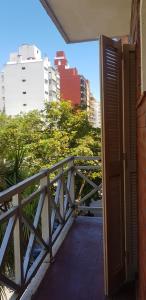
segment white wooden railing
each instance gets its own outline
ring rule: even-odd
[[[49,169],[44,170],[37,174],[0,193],[0,206],[5,208],[7,207],[6,211],[1,210],[0,217],[1,246],[0,247],[0,280],[1,284],[8,287],[14,291],[16,298],[21,296],[33,277],[36,273],[41,265],[47,254],[52,262],[53,258],[52,250],[54,244],[58,239],[63,228],[70,218],[76,215],[77,208],[99,190],[100,186],[91,180],[86,173],[100,170],[100,157],[69,157],[54,165]],[[85,182],[91,186],[92,190],[87,194],[82,196],[83,189]],[[81,187],[78,186],[81,180]]]

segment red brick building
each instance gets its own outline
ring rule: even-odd
[[[66,100],[70,100],[73,106],[74,105],[86,105],[87,107],[87,86],[86,79],[82,76],[78,74],[78,70],[75,68],[69,68],[67,59],[66,58],[65,53],[62,51],[58,51],[57,50],[56,55],[54,62],[60,74],[60,91],[61,99]]]

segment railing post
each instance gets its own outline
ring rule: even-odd
[[[50,205],[49,201],[50,202],[48,190],[49,186],[47,185],[49,185],[49,181],[47,175],[41,179],[40,182],[40,187],[45,187],[45,195],[44,204],[42,210],[41,216],[42,232],[42,236],[43,240],[47,243],[49,243],[49,238],[50,234],[49,219]]]
[[[63,166],[61,169],[62,174],[61,179],[61,185],[59,198],[60,208],[60,213],[62,218],[64,219],[64,185],[63,170]]]
[[[75,182],[74,167],[74,159],[70,162],[69,163],[69,167],[72,167],[71,172],[71,176],[70,189],[70,193],[71,199],[74,205],[75,201]]]
[[[14,206],[18,207],[17,214],[17,218],[14,229],[13,233],[14,241],[14,258],[15,276],[15,281],[18,285],[22,286],[23,280],[23,261],[21,244],[21,240],[22,224],[21,217],[22,219],[21,212],[21,202],[18,194],[16,194],[12,197],[12,201],[13,205]]]
[[[50,179],[48,175],[49,174],[45,174],[47,175],[40,180],[40,185],[41,187],[45,187],[46,190],[44,203],[41,216],[42,230],[42,237],[47,244],[49,245],[50,249],[49,248],[50,258],[50,262],[52,259],[52,240],[51,223],[51,201],[50,184]]]

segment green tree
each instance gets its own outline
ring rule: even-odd
[[[4,188],[8,187],[22,180],[27,174],[27,170],[25,170],[25,166],[24,162],[27,157],[29,153],[29,146],[32,143],[37,143],[40,137],[41,125],[42,121],[39,113],[35,111],[25,115],[13,117],[6,116],[2,114],[0,116],[0,141],[1,139],[0,148],[0,184],[4,183]],[[2,190],[2,185],[1,188]]]
[[[68,101],[63,101],[60,103],[53,102],[50,104],[46,104],[45,108],[43,112],[35,111],[13,117],[10,117],[3,114],[0,115],[0,138],[1,142],[0,147],[0,189],[2,190],[14,184],[35,173],[43,168],[47,168],[65,157],[75,155],[88,155],[92,156],[97,155],[101,145],[100,138],[100,129],[92,128],[88,120],[87,113],[79,108],[74,109]]]

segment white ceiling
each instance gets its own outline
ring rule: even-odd
[[[40,0],[48,13],[67,42],[77,42],[81,41],[94,40],[98,39],[101,34],[111,37],[127,35],[130,31],[130,26],[131,4],[132,0]]]

